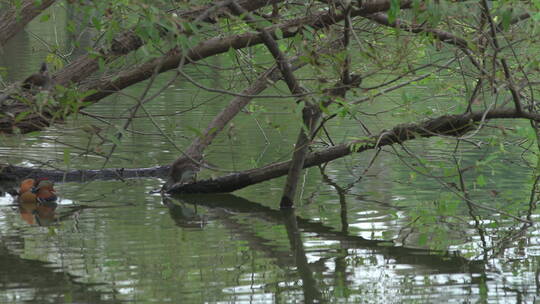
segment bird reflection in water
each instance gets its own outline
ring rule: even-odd
[[[202,229],[207,223],[207,219],[206,215],[197,212],[197,206],[195,205],[192,207],[182,202],[173,201],[171,198],[165,197],[163,199],[163,204],[168,207],[171,218],[172,218],[177,226],[185,228],[195,228]]]
[[[45,202],[41,203],[29,202],[23,202],[19,204],[19,211],[22,219],[30,225],[48,226],[56,223],[57,221],[56,215],[55,211],[58,205],[56,202]]]

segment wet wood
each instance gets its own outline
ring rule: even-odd
[[[402,143],[408,140],[438,136],[461,136],[475,129],[476,124],[486,119],[511,119],[522,118],[536,121],[540,121],[540,114],[526,112],[518,113],[512,109],[503,109],[486,112],[476,112],[460,115],[446,115],[424,121],[420,123],[400,124],[390,130],[381,132],[367,140],[359,140],[338,145],[308,154],[304,166],[306,168],[329,162],[356,152],[361,152],[381,147]],[[291,161],[273,163],[263,167],[235,173],[212,179],[203,180],[190,184],[183,185],[170,189],[169,193],[226,193],[241,189],[245,187],[283,176],[287,174]]]
[[[34,168],[30,168],[5,164],[0,164],[0,180],[13,181],[36,177],[46,178],[56,182],[86,182],[94,180],[120,180],[132,178],[146,178],[150,177],[155,178],[165,178],[169,171],[170,166],[158,166],[146,168],[136,168],[132,169],[124,168],[110,168],[98,170],[71,170],[67,171],[61,170],[53,170]]]

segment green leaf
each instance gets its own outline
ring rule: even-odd
[[[227,53],[229,57],[232,62],[236,62],[236,51],[235,49],[231,47],[231,49],[230,47]]]
[[[427,243],[428,237],[426,233],[421,233],[420,235],[419,233],[418,240],[418,244],[421,246],[425,246]]]
[[[92,18],[92,23],[93,25],[98,31],[101,30],[101,23],[99,18],[95,17]]]
[[[478,176],[477,176],[476,180],[476,184],[481,187],[485,186],[486,185],[486,181],[484,175],[480,175]]]
[[[509,29],[511,23],[512,15],[512,11],[509,9],[508,9],[504,11],[502,17],[502,26],[505,32],[506,31]]]
[[[190,126],[185,126],[186,129],[194,133],[198,136],[201,137],[203,135],[201,131],[198,129],[194,128]]]
[[[276,28],[275,31],[275,35],[278,40],[284,39],[283,38],[283,33],[281,29],[280,28]]]
[[[70,167],[71,159],[71,149],[69,148],[64,148],[63,153],[63,159],[64,163],[68,168]]]
[[[390,0],[390,8],[388,12],[388,18],[390,23],[396,22],[395,21],[399,15],[400,9],[400,0]]]
[[[48,22],[46,21],[50,20],[50,14],[43,14],[40,18],[40,22]]]
[[[305,28],[302,32],[302,36],[303,36],[305,40],[310,41],[311,41],[315,38],[314,37],[311,31],[306,29]]]

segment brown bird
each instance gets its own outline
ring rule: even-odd
[[[37,182],[33,179],[26,179],[22,181],[18,192],[18,195],[22,195],[24,193],[28,192],[32,190],[36,183]]]
[[[54,184],[52,181],[44,179],[37,182],[37,183],[32,179],[28,179],[23,181],[21,185],[21,189],[19,192],[18,202],[21,204],[31,204],[55,201],[57,199],[56,192],[54,188]],[[32,181],[34,182],[30,189],[24,192],[21,190],[26,190]]]
[[[28,90],[36,89],[43,90],[48,90],[52,84],[52,80],[48,72],[47,63],[43,62],[40,69],[38,73],[33,74],[24,80],[23,83],[22,88]]]

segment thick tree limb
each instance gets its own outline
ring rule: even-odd
[[[219,54],[227,52],[231,48],[240,49],[260,44],[263,42],[262,37],[260,33],[246,33],[242,34],[224,37],[215,37],[202,42],[192,48],[185,54],[176,49],[171,50],[164,56],[147,62],[112,77],[101,79],[91,82],[85,84],[84,88],[97,90],[98,92],[89,96],[85,101],[97,101],[118,91],[134,84],[149,79],[159,65],[158,73],[162,73],[177,68],[180,62],[184,61],[184,65],[194,62]],[[266,31],[271,32],[278,30],[282,32],[284,38],[290,38],[302,32],[302,30],[306,25],[316,30],[328,27],[345,19],[345,14],[335,14],[332,12],[322,12],[291,20],[282,23],[278,25],[265,28]],[[351,12],[351,16],[366,16],[373,13],[389,9],[391,1],[381,0],[365,2],[361,9],[356,9]],[[408,7],[410,4],[409,0],[402,3],[402,7]]]
[[[162,166],[147,168],[132,169],[116,168],[97,170],[76,170],[68,171],[39,169],[15,166],[4,165],[0,164],[0,180],[5,179],[15,179],[17,180],[33,176],[47,177],[56,181],[75,181],[80,182],[98,179],[102,180],[111,179],[131,178],[142,177],[153,177],[166,178],[169,172],[170,166]],[[274,66],[263,73],[254,81],[252,85],[241,92],[241,96],[234,97],[227,106],[217,115],[214,118],[200,136],[196,137],[187,149],[185,153],[194,159],[200,161],[204,150],[210,145],[213,140],[234,117],[252,100],[251,96],[257,95],[266,89],[270,84],[278,81],[281,77],[279,70]],[[307,64],[306,62],[299,60],[299,57],[295,57],[292,61],[292,69],[296,70]],[[320,48],[317,53],[324,54],[341,50],[338,48]],[[45,119],[42,123],[46,123]]]
[[[77,83],[96,72],[99,68],[98,62],[100,58],[106,62],[110,62],[120,57],[138,49],[144,45],[144,41],[141,40],[134,30],[126,30],[115,37],[110,48],[103,46],[94,49],[93,54],[101,54],[99,59],[95,55],[89,54],[81,57],[74,61],[64,68],[56,73],[53,78],[57,84],[66,86],[72,83]],[[205,13],[215,5],[211,4],[206,6],[183,12],[178,12],[179,20],[193,20],[203,15],[203,21],[208,19]],[[246,10],[251,11],[276,3],[283,2],[283,0],[242,0],[240,3]],[[221,8],[212,13],[212,16],[221,17],[227,16],[227,8]],[[161,35],[166,34],[166,31],[160,31]]]
[[[513,109],[500,109],[487,112],[475,112],[459,115],[445,115],[416,124],[404,124],[396,126],[392,130],[382,132],[367,141],[355,141],[338,145],[309,154],[305,163],[305,168],[314,166],[346,156],[353,153],[351,147],[358,147],[354,152],[361,152],[418,138],[424,138],[442,135],[449,136],[459,136],[468,133],[475,123],[491,119],[517,119],[521,118],[540,122],[540,114],[525,112],[518,113]],[[117,168],[97,170],[76,170],[68,171],[39,169],[5,165],[0,165],[0,179],[18,179],[35,176],[45,176],[57,181],[75,182],[99,179],[114,179],[144,177],[157,177],[162,178],[167,175],[170,166],[160,166],[148,168],[131,169]],[[258,183],[282,176],[287,174],[290,161],[274,163],[261,168],[252,169],[212,179],[205,180],[172,188],[169,192],[174,193],[222,193],[231,192]]]
[[[475,124],[485,119],[512,118],[523,118],[540,122],[540,114],[525,112],[518,113],[513,109],[501,109],[487,112],[475,112],[458,115],[445,115],[416,124],[401,124],[388,131],[384,131],[367,141],[355,141],[338,145],[319,151],[311,153],[307,156],[304,168],[319,165],[348,155],[354,152],[361,152],[380,147],[401,143],[412,139],[437,136],[460,136],[472,130]],[[218,178],[205,180],[172,188],[169,193],[222,193],[231,192],[255,184],[285,175],[288,171],[291,161],[268,164],[267,166],[227,175]]]
[[[16,35],[19,31],[23,30],[26,25],[43,11],[56,2],[56,0],[42,0],[39,5],[36,5],[37,1],[33,0],[24,0],[18,9],[14,7],[7,9],[4,13],[0,15],[0,48],[4,46],[10,38]]]
[[[257,95],[264,91],[268,86],[271,83],[277,82],[281,77],[278,69],[274,66],[263,73],[247,88],[240,93],[247,96],[240,96],[233,98],[225,108],[218,114],[214,118],[200,136],[197,136],[186,150],[186,154],[198,159],[202,158],[202,154],[205,148],[209,146],[213,140],[234,117],[252,100],[249,96]],[[300,64],[293,67],[295,69],[299,68],[305,64]]]
[[[163,56],[147,62],[128,70],[121,72],[113,77],[109,77],[86,83],[81,90],[96,90],[97,92],[84,99],[88,102],[95,102],[127,87],[150,78],[156,70],[160,73],[177,68],[181,61],[187,64],[222,53],[227,52],[230,48],[239,49],[259,44],[263,41],[259,33],[247,33],[225,37],[217,37],[201,42],[190,50],[186,55],[174,49]],[[346,17],[342,14],[335,14],[331,12],[322,12],[288,21],[276,26],[268,27],[269,32],[280,28],[284,38],[289,38],[301,33],[303,27],[308,26],[314,29],[322,29],[341,21]],[[39,130],[51,123],[45,118],[53,116],[45,109],[35,115],[31,114],[22,119],[15,120],[16,114],[0,116],[0,132],[11,133],[17,128],[24,133]],[[78,60],[55,75],[55,82],[61,84],[66,84],[77,79],[78,75],[88,75],[97,70],[97,62],[89,56],[84,59]],[[363,3],[362,7],[351,11],[351,16],[364,16],[389,9],[391,0],[374,0]],[[3,113],[12,113],[11,109],[15,108],[17,113],[33,113],[31,107],[23,103],[15,103],[4,108]],[[26,117],[46,117],[37,123]],[[401,3],[402,9],[410,6],[411,1],[405,1]]]

